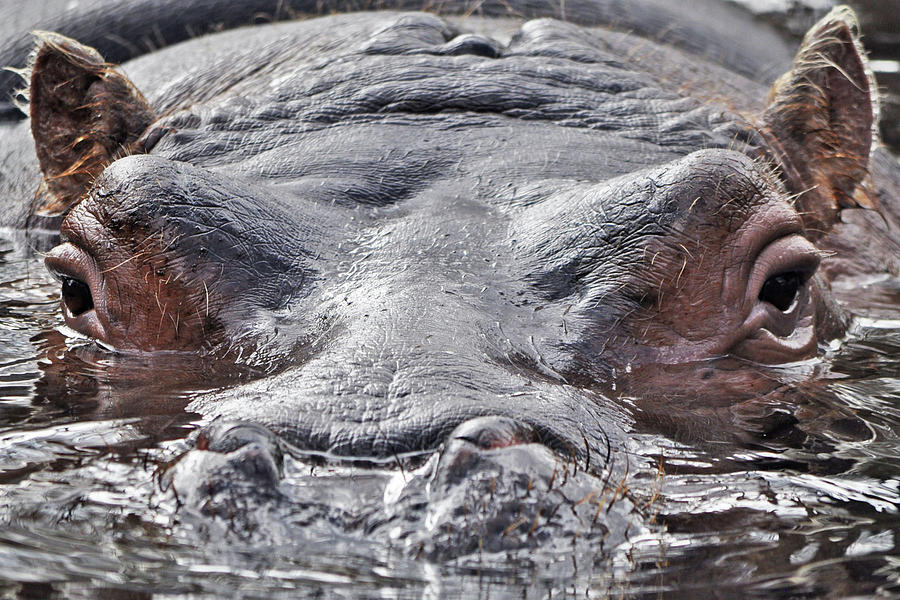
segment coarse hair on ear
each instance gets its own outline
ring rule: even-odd
[[[136,150],[135,142],[155,119],[153,111],[143,96],[131,82],[103,59],[97,51],[62,35],[48,32],[34,32],[38,43],[30,70],[30,81],[27,93],[32,134],[43,180],[33,212],[49,215],[63,214],[77,202],[105,166],[118,157]]]
[[[860,41],[858,22],[852,8],[841,6],[834,9],[806,34],[790,70],[773,84],[762,120],[762,132],[767,140],[772,159],[778,166],[801,214],[809,237],[815,239],[829,230],[842,208],[860,206],[872,208],[876,203],[869,176],[869,159],[877,134],[878,109],[875,80]]]

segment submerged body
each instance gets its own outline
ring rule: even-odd
[[[441,497],[450,498],[480,471],[524,474],[554,486],[554,456],[584,465],[591,484],[612,491],[628,474],[623,451],[633,417],[610,397],[625,395],[650,411],[707,416],[791,399],[789,390],[766,367],[813,359],[846,329],[846,314],[829,292],[829,282],[866,273],[898,273],[898,163],[874,144],[875,97],[851,12],[838,9],[811,31],[794,65],[765,102],[763,86],[710,61],[633,36],[554,20],[459,19],[424,13],[359,13],[238,30],[189,43],[193,61],[174,74],[161,68],[184,48],[162,50],[128,65],[129,80],[88,48],[55,34],[43,34],[30,75],[30,124],[43,181],[29,161],[5,166],[7,195],[41,184],[30,209],[31,226],[61,223],[62,241],[45,260],[62,281],[62,310],[69,327],[127,356],[176,351],[254,369],[256,380],[198,396],[191,409],[218,420],[170,476],[175,487],[206,497],[197,481],[231,479],[235,473],[277,489],[279,448],[374,462],[445,449],[437,468]],[[600,535],[622,530],[628,506],[609,515]],[[8,125],[9,148],[27,148],[22,125]],[[864,249],[845,251],[861,230],[873,239]]]

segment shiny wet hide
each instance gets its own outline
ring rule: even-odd
[[[0,241],[0,547],[0,593],[10,598],[151,597],[190,593],[213,597],[241,592],[246,597],[287,597],[324,591],[355,597],[415,598],[452,592],[490,598],[575,594],[677,595],[740,594],[841,595],[895,593],[900,469],[900,322],[888,318],[900,301],[900,281],[863,281],[854,293],[873,308],[856,318],[851,335],[823,359],[772,371],[801,403],[752,403],[695,417],[688,409],[658,414],[626,396],[619,400],[636,419],[630,445],[630,489],[613,480],[599,491],[581,462],[518,446],[482,451],[456,441],[434,456],[406,455],[380,464],[331,461],[282,448],[271,452],[260,439],[223,455],[218,467],[228,472],[231,485],[219,489],[174,485],[192,471],[178,460],[203,422],[183,409],[197,390],[179,388],[178,381],[199,366],[157,358],[144,364],[121,360],[94,345],[65,341],[56,309],[56,284],[42,269],[34,240],[6,233]],[[724,418],[745,436],[710,436]],[[280,471],[280,485],[261,491],[262,473]],[[809,378],[809,370],[817,370],[816,384],[791,384]],[[516,500],[516,511],[503,509],[502,498]],[[255,376],[251,373],[232,373],[232,381]]]
[[[858,315],[850,334],[822,359],[759,372],[783,396],[709,406],[682,394],[678,408],[662,411],[645,397],[620,390],[619,402],[631,416],[630,473],[613,473],[600,490],[584,473],[589,462],[520,447],[479,450],[456,440],[436,455],[405,454],[380,463],[339,461],[274,444],[254,430],[235,434],[248,442],[198,466],[228,486],[193,485],[197,471],[179,457],[197,442],[201,418],[183,410],[198,393],[258,376],[244,371],[203,378],[203,363],[185,364],[182,356],[123,361],[91,344],[68,341],[59,333],[58,286],[42,269],[36,240],[2,234],[0,238],[0,582],[0,596],[18,598],[143,598],[193,594],[203,597],[287,597],[325,595],[404,598],[459,596],[489,598],[563,596],[844,596],[900,593],[896,571],[900,468],[897,452],[900,418],[900,322],[896,321],[900,281],[885,279],[851,282],[835,293],[870,308]],[[85,299],[73,290],[77,311]]]

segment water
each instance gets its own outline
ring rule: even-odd
[[[802,420],[746,443],[691,433],[691,428],[642,419],[639,399],[632,406],[637,422],[628,449],[637,472],[631,474],[631,499],[646,516],[646,527],[633,529],[626,542],[610,549],[590,540],[524,553],[476,553],[448,558],[421,557],[359,507],[381,505],[388,488],[416,475],[391,468],[365,468],[287,457],[284,488],[299,500],[288,513],[267,514],[281,528],[244,538],[225,520],[186,513],[166,485],[170,462],[187,448],[186,436],[203,422],[183,409],[198,391],[159,384],[171,375],[198,367],[158,360],[138,365],[61,335],[56,283],[43,270],[39,249],[48,241],[9,232],[0,234],[0,583],[0,598],[87,598],[284,597],[307,596],[413,598],[459,596],[482,598],[735,595],[791,597],[900,595],[900,318],[900,282],[887,277],[841,291],[870,307],[857,316],[851,335],[823,360],[795,367],[798,381],[814,371],[812,383],[797,386],[795,412]],[[275,509],[235,506],[233,520],[247,511]]]
[[[900,597],[900,281],[886,277],[835,291],[869,307],[858,314],[851,334],[824,359],[786,370],[802,382],[795,392],[796,407],[773,406],[765,415],[730,415],[752,425],[764,422],[765,433],[746,442],[716,437],[700,425],[643,413],[639,399],[628,405],[637,419],[628,449],[633,467],[628,495],[645,517],[646,526],[632,530],[624,544],[604,548],[595,540],[573,540],[569,546],[514,553],[475,553],[443,559],[419,555],[361,507],[382,504],[386,493],[419,474],[391,468],[366,468],[286,457],[284,487],[299,500],[292,513],[271,515],[286,527],[247,537],[236,535],[227,520],[186,513],[167,485],[173,462],[188,446],[185,439],[204,422],[184,409],[198,391],[178,382],[197,379],[204,366],[158,358],[139,365],[64,337],[57,304],[58,286],[43,269],[39,249],[49,247],[49,240],[0,231],[0,598],[288,598],[313,596],[358,598],[727,597]],[[891,91],[884,109],[889,111],[900,89],[894,77],[897,56],[879,55],[876,67]]]

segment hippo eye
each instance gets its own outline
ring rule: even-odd
[[[94,308],[93,300],[89,286],[80,280],[68,277],[62,277],[62,298],[68,310],[74,318]]]
[[[763,285],[758,297],[761,301],[768,302],[783,312],[787,312],[791,308],[795,301],[799,291],[804,282],[805,278],[803,273],[795,271],[775,275],[767,279]]]

